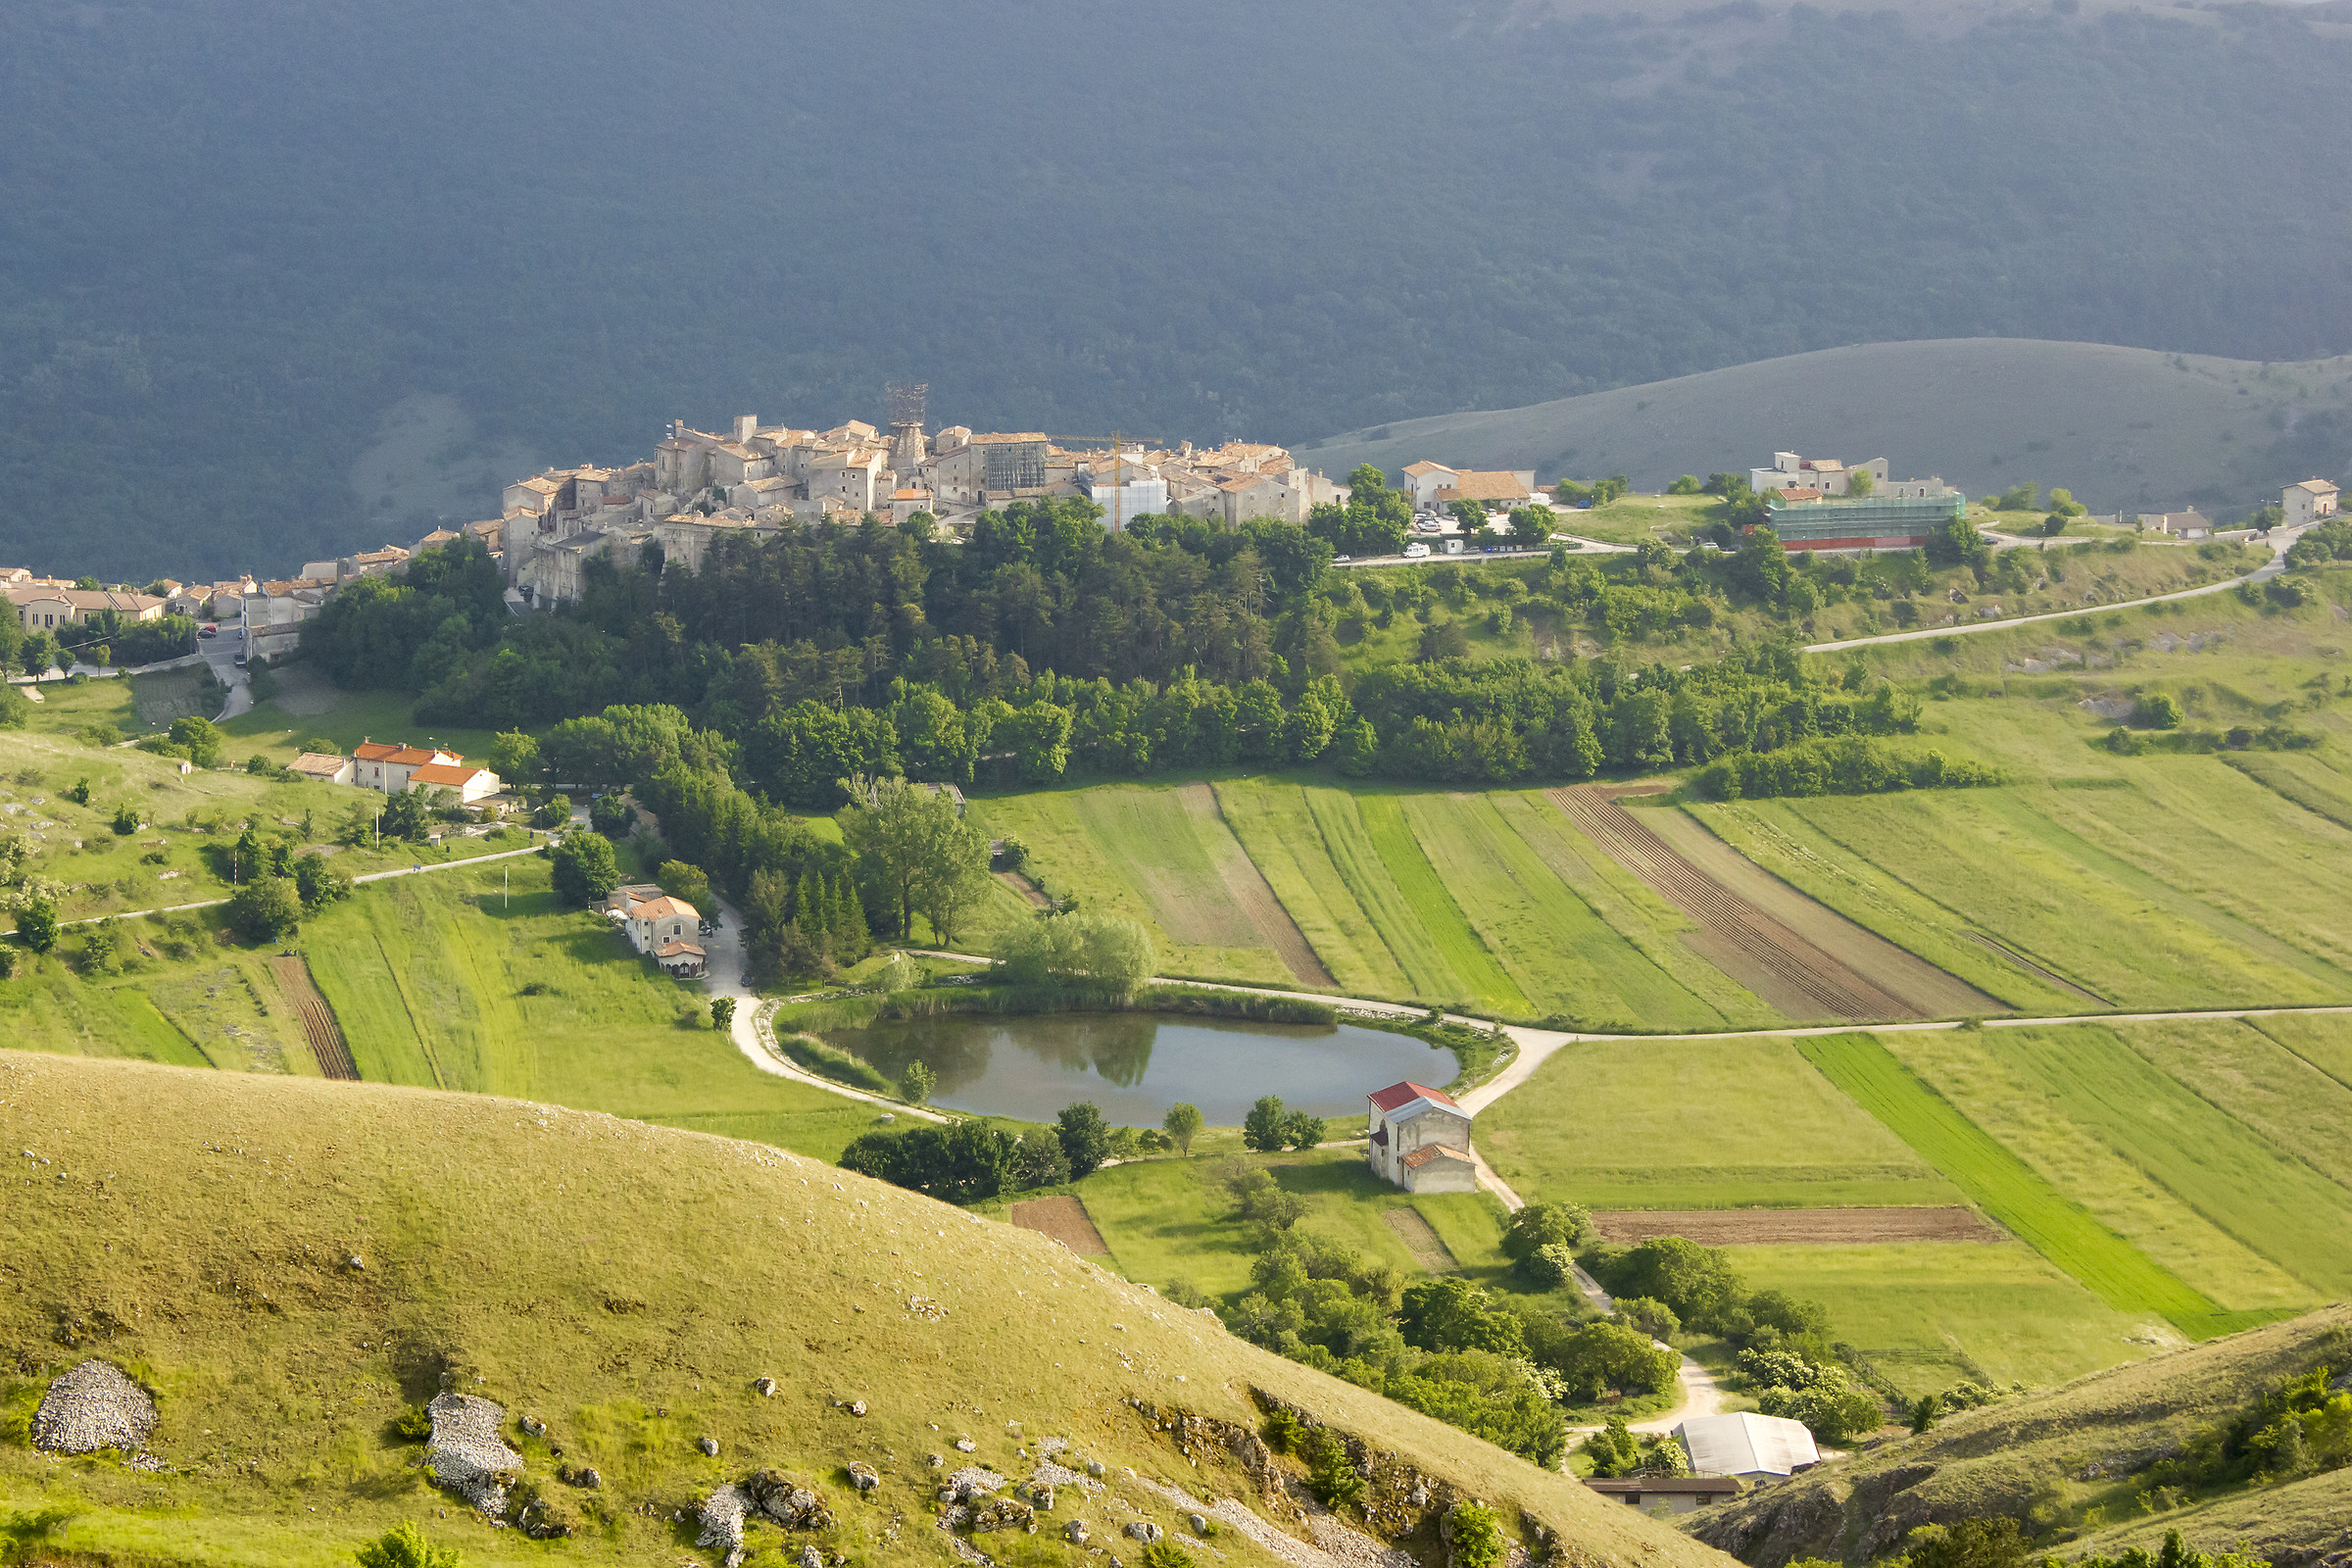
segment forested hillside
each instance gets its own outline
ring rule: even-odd
[[[434,515],[486,511],[493,474],[524,463],[640,457],[664,419],[751,412],[821,425],[878,413],[885,377],[927,378],[936,421],[1058,432],[1303,440],[1454,407],[1505,407],[1853,341],[1991,334],[2098,341],[2260,360],[2305,360],[2352,348],[2352,216],[2333,195],[2352,155],[2352,122],[2280,83],[2346,79],[2352,25],[2286,7],[1952,9],[1862,15],[1744,3],[1690,15],[1579,15],[1494,0],[1148,4],[1109,15],[1070,0],[783,12],[746,0],[685,0],[655,12],[607,0],[186,0],[110,5],[24,0],[0,18],[0,559],[111,574],[287,568],[318,551],[414,538]]]

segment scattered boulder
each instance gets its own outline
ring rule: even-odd
[[[815,1544],[805,1545],[798,1559],[798,1568],[824,1568],[824,1559]]]
[[[505,1511],[507,1491],[518,1474],[523,1458],[501,1440],[504,1408],[490,1400],[467,1395],[441,1393],[425,1406],[432,1426],[425,1452],[425,1468],[434,1481],[463,1496],[478,1510],[495,1518]]]
[[[999,1496],[988,1498],[973,1508],[970,1518],[970,1528],[974,1534],[1010,1529],[1026,1530],[1035,1524],[1035,1511],[1030,1505],[1015,1498]]]
[[[847,1407],[854,1417],[864,1417],[867,1413],[867,1405],[862,1399],[851,1401]]]
[[[542,1541],[570,1538],[579,1528],[579,1518],[563,1498],[545,1495],[535,1488],[527,1485],[517,1491],[518,1503],[514,1514],[514,1523],[529,1539]]]
[[[1050,1483],[1033,1479],[1020,1492],[1039,1511],[1053,1511],[1054,1504],[1054,1487]]]
[[[952,1446],[958,1451],[967,1454],[977,1451],[977,1443],[966,1435],[958,1438]]]
[[[699,1548],[723,1550],[725,1568],[738,1568],[745,1555],[744,1532],[746,1516],[750,1509],[750,1499],[741,1487],[730,1483],[715,1489],[700,1507],[699,1514],[703,1528],[697,1542]]]
[[[527,1415],[520,1418],[519,1427],[523,1434],[530,1437],[541,1438],[546,1437],[548,1430],[546,1424]]]
[[[1126,1525],[1124,1533],[1148,1547],[1161,1539],[1164,1534],[1160,1526],[1152,1521],[1139,1519]]]
[[[774,1377],[762,1376],[754,1382],[755,1391],[763,1397],[773,1397],[778,1386]]]
[[[1211,1534],[1211,1528],[1207,1519],[1202,1514],[1195,1513],[1188,1517],[1188,1525],[1197,1536],[1205,1538]]]
[[[356,1252],[347,1256],[347,1266],[356,1271],[365,1269],[365,1264],[362,1256]]]
[[[926,1455],[926,1461],[929,1467],[935,1469],[944,1468],[945,1464],[944,1454],[933,1452]]]
[[[91,1358],[52,1381],[38,1405],[30,1427],[33,1446],[47,1452],[84,1453],[112,1446],[132,1454],[142,1450],[159,1418],[154,1400],[145,1389],[110,1363]]]
[[[720,1450],[719,1444],[715,1438],[708,1436],[699,1438],[697,1445],[701,1452],[710,1457],[716,1457]]]
[[[754,1474],[742,1484],[753,1509],[785,1528],[807,1530],[829,1529],[836,1521],[836,1516],[812,1490],[799,1486],[778,1470],[766,1469]]]
[[[1072,1519],[1065,1528],[1065,1538],[1071,1544],[1082,1545],[1090,1539],[1090,1530],[1083,1519]]]
[[[1086,1472],[1089,1477],[1100,1480],[1105,1475],[1105,1468],[1101,1461],[1089,1461],[1086,1465]]]
[[[872,1466],[861,1461],[850,1463],[847,1469],[848,1477],[855,1490],[861,1494],[871,1493],[879,1488],[880,1476]]]
[[[557,1472],[558,1479],[565,1484],[586,1490],[600,1490],[602,1485],[601,1473],[592,1466],[560,1466]]]

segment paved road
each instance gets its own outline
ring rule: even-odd
[[[2248,574],[2190,589],[2112,604],[2081,607],[2075,610],[1933,627],[1806,645],[1805,652],[1833,652],[1861,647],[2010,629],[2021,625],[2063,619],[2147,605],[2187,599],[2232,590],[2243,584],[2264,582],[2278,575],[2284,569],[2284,554],[2302,530],[2274,529],[2267,539],[2275,552],[2271,560]]]
[[[234,660],[245,648],[245,633],[241,626],[233,630],[224,625],[216,637],[199,641],[198,650],[215,674],[226,687],[225,701],[216,721],[228,719],[250,711],[253,706],[247,670],[235,666]]]

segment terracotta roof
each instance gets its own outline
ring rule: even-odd
[[[699,958],[707,956],[705,950],[699,946],[681,941],[672,941],[662,945],[656,950],[656,956],[663,958],[682,956],[691,956]]]
[[[341,755],[302,753],[291,765],[291,770],[308,774],[330,775],[341,770],[348,761]]]
[[[1790,502],[1811,502],[1823,500],[1823,492],[1816,487],[1799,485],[1781,487],[1778,492],[1784,500]]]
[[[1647,1496],[1691,1495],[1708,1496],[1737,1494],[1743,1489],[1737,1479],[1727,1476],[1690,1477],[1647,1476],[1619,1479],[1588,1479],[1585,1483],[1589,1490],[1603,1495],[1628,1496]]]
[[[381,760],[396,755],[405,748],[397,744],[364,742],[355,748],[354,755],[360,760]]]
[[[487,769],[443,763],[429,763],[416,768],[411,777],[412,783],[421,783],[431,786],[462,788],[477,778],[489,774]]]
[[[672,916],[699,920],[699,913],[693,906],[674,898],[665,896],[632,906],[628,910],[629,918],[653,920]]]
[[[1367,1097],[1373,1104],[1384,1111],[1393,1111],[1416,1099],[1425,1099],[1437,1103],[1458,1108],[1457,1102],[1445,1092],[1405,1080],[1373,1093]]]
[[[1419,476],[1435,472],[1443,472],[1451,473],[1456,471],[1445,466],[1426,461],[1422,461],[1408,466],[1402,470],[1405,475]]]
[[[1466,1163],[1475,1163],[1467,1152],[1444,1145],[1432,1144],[1423,1146],[1404,1155],[1401,1162],[1408,1168],[1417,1169],[1433,1160],[1444,1157]]]
[[[1453,488],[1460,499],[1479,501],[1521,499],[1531,494],[1530,487],[1522,483],[1515,472],[1460,470]]]
[[[2304,489],[2315,494],[2339,494],[2337,485],[2317,478],[2300,482],[2290,488]]]

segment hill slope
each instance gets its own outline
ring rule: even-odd
[[[1872,1447],[1850,1463],[1836,1463],[1752,1494],[1688,1523],[1694,1535],[1766,1568],[1807,1555],[1860,1561],[1897,1549],[1910,1529],[1923,1524],[2006,1514],[2041,1527],[2069,1525],[2067,1554],[2153,1544],[2166,1528],[2180,1528],[2192,1544],[2224,1551],[2246,1540],[2265,1558],[2300,1547],[2343,1550],[2352,1510],[2352,1469],[2161,1513],[2140,1501],[2149,1464],[2179,1451],[2197,1431],[2232,1421],[2266,1391],[2323,1364],[2342,1373],[2352,1352],[2352,1307],[2338,1306],[2088,1376],[2056,1390],[1951,1416],[1926,1434]]]
[[[2171,511],[2193,505],[2232,516],[2276,496],[2278,486],[2317,474],[2342,480],[2352,468],[2352,357],[2272,365],[2114,346],[2009,338],[1863,343],[1517,408],[1400,420],[1334,438],[1304,455],[1330,473],[1369,461],[1394,473],[1419,458],[1480,468],[1537,468],[1543,477],[1627,475],[1638,489],[1659,490],[1679,474],[1746,469],[1787,449],[1857,462],[1886,456],[1896,477],[1939,475],[1975,497],[2024,481],[2066,486],[2094,511]]]
[[[1086,0],[948,7],[894,0],[796,17],[788,44],[751,0],[683,0],[656,11],[617,0],[20,1],[0,10],[0,561],[115,575],[286,574],[300,563],[490,514],[498,481],[525,465],[640,459],[668,418],[879,419],[885,379],[927,380],[935,427],[1297,440],[1438,408],[1500,407],[1872,339],[2014,334],[2281,360],[2352,351],[2352,210],[2334,198],[2352,155],[2352,122],[2277,84],[2352,75],[2352,26],[2294,7],[1921,0],[1864,6],[1386,0],[1146,0],[1109,26]],[[615,114],[614,97],[658,96],[662,114]]]
[[[1568,1562],[1720,1563],[1714,1552],[1456,1432],[1247,1345],[1027,1233],[770,1149],[514,1101],[0,1053],[0,1138],[16,1162],[0,1194],[0,1347],[10,1374],[0,1453],[0,1524],[37,1538],[50,1508],[49,1545],[83,1562],[325,1563],[406,1516],[464,1548],[468,1562],[717,1560],[693,1551],[695,1505],[720,1484],[771,1465],[816,1487],[841,1519],[814,1542],[858,1562],[942,1561],[929,1452],[1026,1478],[1043,1439],[1061,1437],[1108,1467],[1108,1497],[1063,1496],[1037,1536],[983,1536],[980,1545],[1030,1566],[1090,1561],[1059,1533],[1078,1514],[1107,1541],[1138,1512],[1179,1532],[1186,1509],[1124,1473],[1267,1503],[1213,1436],[1162,1430],[1124,1400],[1255,1428],[1253,1388],[1295,1402],[1432,1477],[1556,1528]],[[489,1526],[423,1481],[388,1421],[444,1387],[498,1401],[524,1479],[580,1511],[581,1533],[552,1547]],[[26,1449],[24,1419],[49,1378],[93,1355],[118,1363],[161,1396],[150,1469],[99,1458],[60,1462]],[[755,1531],[753,1562],[781,1563],[808,1539]],[[1236,1567],[1278,1560],[1229,1530],[1216,1545]],[[602,1473],[595,1492],[556,1485],[558,1457]],[[881,1471],[879,1490],[860,1499],[843,1481],[852,1460]],[[1430,1556],[1434,1523],[1407,1544]]]

